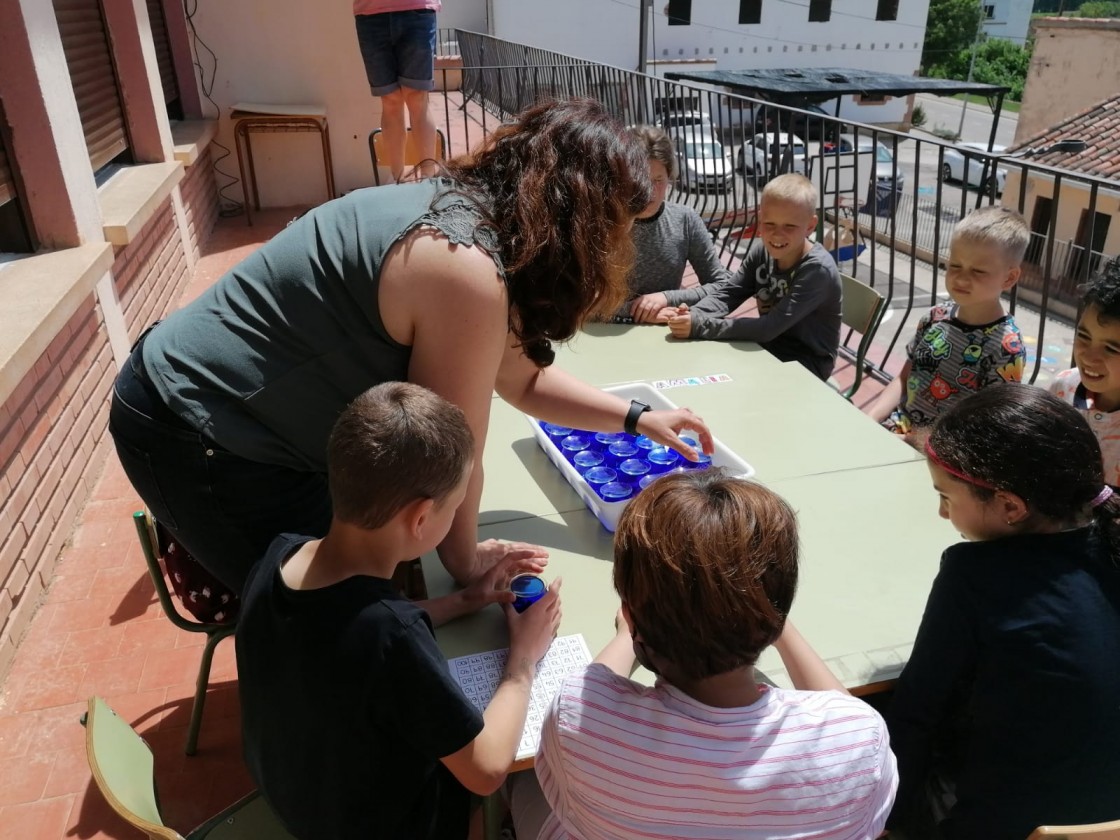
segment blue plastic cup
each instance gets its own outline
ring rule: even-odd
[[[541,421],[541,427],[553,441],[558,443],[564,438],[572,434],[574,430],[572,428],[549,423]]]
[[[608,502],[614,502],[626,500],[633,494],[634,489],[632,485],[626,483],[616,482],[609,482],[596,488],[601,498]]]
[[[680,437],[681,441],[695,449],[697,449],[699,445],[697,440],[694,437],[686,435],[681,435]]]
[[[683,466],[689,469],[697,469],[701,470],[706,469],[712,466],[712,457],[698,450],[697,449],[698,460],[694,462],[687,459],[682,458],[681,462]]]
[[[572,460],[577,453],[588,449],[590,445],[590,440],[586,435],[580,434],[572,434],[563,438],[560,442],[560,446],[567,459]]]
[[[611,444],[627,441],[629,437],[626,433],[608,432],[599,432],[594,435],[594,440],[593,447],[604,451],[608,449]]]
[[[617,477],[617,473],[615,469],[604,466],[599,466],[589,469],[584,475],[585,480],[594,487],[599,486],[616,481]]]
[[[622,474],[627,480],[633,483],[639,480],[651,470],[649,463],[645,459],[637,458],[632,458],[621,462],[618,468],[618,472]]]
[[[638,487],[639,491],[645,489],[656,480],[661,477],[661,474],[650,473],[640,478],[638,482]]]
[[[616,466],[620,464],[625,460],[635,458],[640,456],[640,452],[637,446],[629,440],[613,443],[608,447],[607,458],[607,463],[612,466]]]
[[[543,579],[537,576],[529,574],[522,574],[512,578],[510,582],[510,589],[515,594],[515,599],[512,604],[514,610],[520,613],[542,597],[547,592],[547,587]]]
[[[604,463],[605,457],[603,453],[592,449],[586,449],[576,453],[572,460],[578,471],[582,473],[592,468],[600,466]]]
[[[653,472],[658,473],[663,473],[677,466],[681,459],[679,454],[675,450],[662,446],[658,446],[650,450],[647,457]]]
[[[640,450],[648,451],[660,445],[648,437],[640,434],[635,440],[635,444]]]

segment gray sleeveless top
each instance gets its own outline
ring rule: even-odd
[[[440,230],[453,244],[481,246],[494,256],[499,273],[502,269],[491,229],[481,226],[479,209],[447,180],[427,181],[359,190],[318,207],[297,220],[221,278],[194,301],[169,316],[150,333],[141,348],[147,374],[170,409],[221,446],[242,458],[304,470],[326,472],[326,446],[331,428],[343,408],[361,392],[381,382],[406,380],[411,349],[390,338],[378,311],[378,283],[382,261],[394,243],[421,224]]]

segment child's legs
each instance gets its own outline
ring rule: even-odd
[[[404,104],[408,109],[413,138],[421,162],[435,157],[435,126],[428,110],[428,92],[434,89],[434,62],[436,34],[436,14],[429,9],[395,13],[393,23],[394,50],[398,73],[398,80],[404,95]],[[431,163],[420,166],[424,176],[434,174],[435,168]]]

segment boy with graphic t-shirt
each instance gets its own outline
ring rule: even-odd
[[[834,260],[822,245],[807,238],[816,230],[818,195],[811,181],[792,172],[771,180],[762,191],[758,215],[758,236],[734,276],[705,286],[643,295],[631,307],[637,321],[667,323],[674,338],[682,339],[755,341],[783,361],[797,361],[824,381],[832,374],[840,340],[842,284]],[[752,296],[757,300],[759,317],[727,317]]]
[[[466,491],[473,459],[473,437],[462,411],[426,388],[393,381],[364,392],[340,415],[328,442],[328,465],[333,521],[324,539],[280,535],[247,578],[236,642],[245,758],[253,779],[288,831],[302,840],[340,840],[358,837],[446,840],[468,836],[469,791],[485,796],[498,788],[512,763],[524,726],[535,667],[551,643],[559,623],[558,585],[520,615],[509,609],[511,576],[543,569],[543,552],[535,547],[487,541],[478,550],[490,569],[467,587],[443,598],[414,603],[397,594],[390,580],[398,563],[431,551],[444,539]],[[511,647],[505,673],[483,717],[467,700],[435,642],[432,627],[495,602],[505,603]]]
[[[1073,350],[1075,367],[1060,374],[1050,386],[1050,391],[1079,410],[1088,422],[1102,449],[1106,484],[1120,488],[1120,257],[1108,262],[1099,275],[1085,286],[1082,313],[1078,321]]]
[[[1030,233],[1021,215],[1000,205],[976,209],[956,225],[951,242],[946,287],[953,303],[936,305],[920,320],[915,334],[907,346],[907,361],[902,370],[866,411],[887,428],[914,443],[913,432],[931,425],[943,411],[963,397],[996,382],[1021,382],[1026,356],[1021,334],[1012,316],[1005,314],[1000,297],[1017,283]]]

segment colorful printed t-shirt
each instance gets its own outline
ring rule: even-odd
[[[1049,387],[1050,392],[1079,410],[1086,419],[1098,440],[1102,453],[1105,478],[1106,483],[1114,487],[1120,487],[1120,411],[1104,411],[1096,407],[1095,402],[1096,395],[1085,387],[1081,380],[1079,371],[1075,368],[1061,373]]]
[[[911,369],[902,403],[883,424],[899,433],[909,433],[913,428],[932,424],[938,416],[958,400],[990,384],[1021,381],[1026,357],[1021,334],[1012,316],[1006,315],[986,325],[968,325],[956,319],[957,305],[939,304],[920,320],[914,337],[906,347]]]

